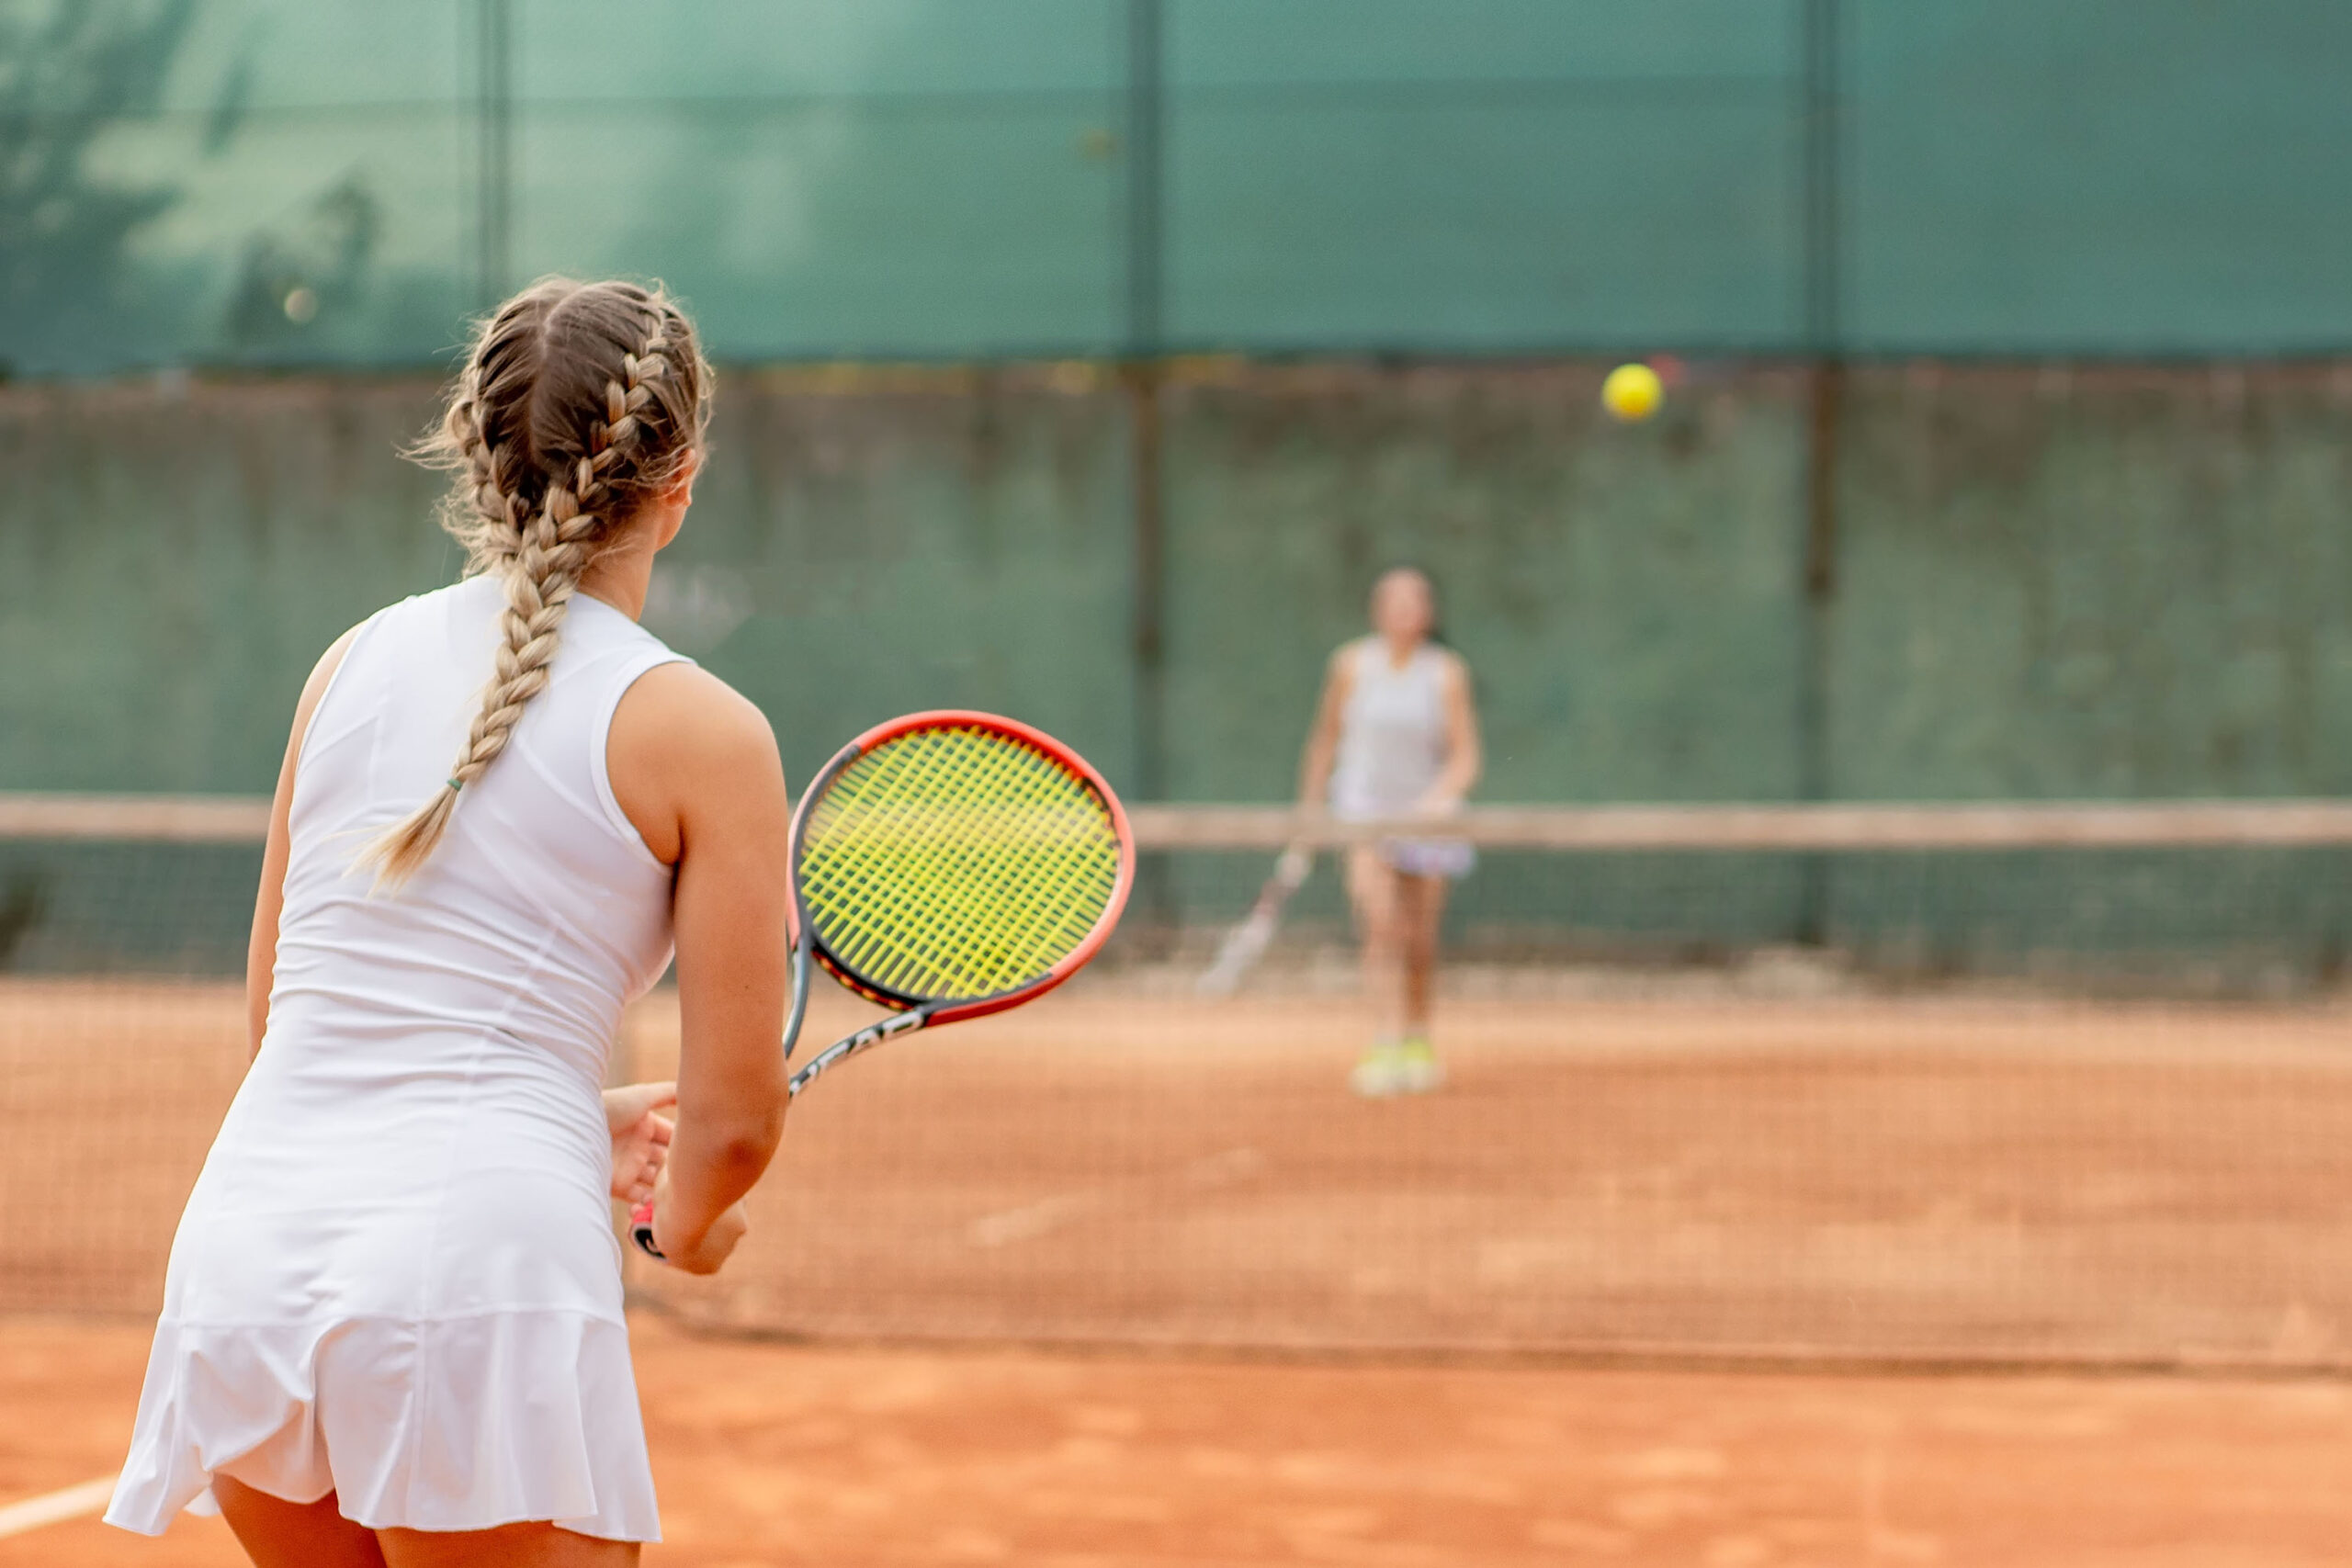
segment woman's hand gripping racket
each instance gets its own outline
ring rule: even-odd
[[[1019,722],[978,712],[942,711],[906,716],[868,731],[838,752],[815,777],[794,813],[788,841],[796,928],[791,1000],[782,1047],[788,1061],[805,1016],[812,958],[844,987],[894,1013],[836,1042],[808,1060],[787,1082],[793,1097],[831,1066],[888,1038],[1012,1008],[1049,992],[1093,957],[1116,924],[1135,876],[1134,840],[1122,807],[1103,778],[1070,748]],[[656,1258],[650,1203],[631,1215],[636,1246]]]

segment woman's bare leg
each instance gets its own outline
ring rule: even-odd
[[[479,1531],[442,1533],[390,1529],[379,1533],[388,1568],[635,1568],[640,1554],[639,1543],[588,1538],[545,1523],[527,1523]]]
[[[225,1520],[256,1568],[387,1568],[375,1533],[341,1516],[334,1494],[309,1504],[291,1503],[223,1476],[216,1476],[211,1486]]]
[[[1373,1015],[1375,1041],[1385,1043],[1402,1038],[1405,998],[1398,873],[1370,846],[1357,846],[1349,851],[1347,883],[1361,944],[1363,992]]]
[[[639,1561],[639,1544],[586,1537],[543,1523],[524,1523],[482,1531],[433,1532],[401,1529],[372,1531],[341,1515],[334,1494],[310,1504],[290,1503],[225,1477],[216,1477],[212,1487],[227,1522],[256,1568],[634,1568]]]
[[[1441,923],[1448,888],[1447,879],[1439,876],[1399,874],[1395,879],[1397,885],[1397,921],[1401,967],[1400,1010],[1403,1037],[1427,1041],[1430,1035],[1431,1004]]]

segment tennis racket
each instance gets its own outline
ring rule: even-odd
[[[1226,937],[1210,966],[1198,979],[1195,988],[1204,995],[1223,996],[1231,994],[1269,946],[1285,905],[1312,872],[1314,855],[1305,843],[1294,843],[1284,850],[1245,919]]]
[[[819,772],[795,809],[787,838],[796,938],[783,1053],[789,1061],[805,1016],[813,962],[848,989],[891,1012],[810,1057],[787,1081],[792,1098],[830,1067],[887,1039],[1016,1007],[1051,991],[1092,958],[1115,926],[1135,878],[1134,839],[1122,807],[1104,779],[1070,748],[1022,723],[984,713],[953,710],[915,714],[882,724],[845,746]],[[632,1213],[631,1235],[639,1248],[656,1258],[650,1202]]]

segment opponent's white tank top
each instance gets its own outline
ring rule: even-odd
[[[1385,640],[1370,636],[1349,646],[1350,691],[1343,708],[1330,792],[1331,809],[1340,816],[1371,817],[1409,814],[1441,774],[1447,752],[1448,728],[1445,693],[1446,657],[1428,642],[1418,647],[1400,670],[1393,664]]]
[[[495,579],[476,578],[389,606],[359,631],[317,707],[300,751],[290,811],[291,844],[266,1038],[258,1067],[270,1077],[326,1056],[354,1081],[471,1070],[538,1077],[533,1064],[559,1069],[567,1099],[600,1087],[622,1008],[658,979],[672,955],[671,870],[650,852],[613,796],[605,761],[610,723],[623,694],[647,670],[681,658],[616,609],[582,594],[572,600],[545,689],[526,705],[502,756],[464,791],[442,840],[422,870],[396,894],[378,895],[352,863],[366,844],[441,787],[492,676],[505,595]],[[601,1122],[588,1124],[586,1155],[601,1160]]]

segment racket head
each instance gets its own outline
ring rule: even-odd
[[[794,814],[790,841],[795,913],[817,962],[847,988],[894,1010],[923,1010],[934,1023],[972,1017],[1023,1003],[1058,986],[1092,958],[1115,927],[1135,880],[1135,847],[1125,810],[1102,776],[1069,746],[1022,722],[974,710],[934,710],[895,718],[853,739],[814,778]]]

